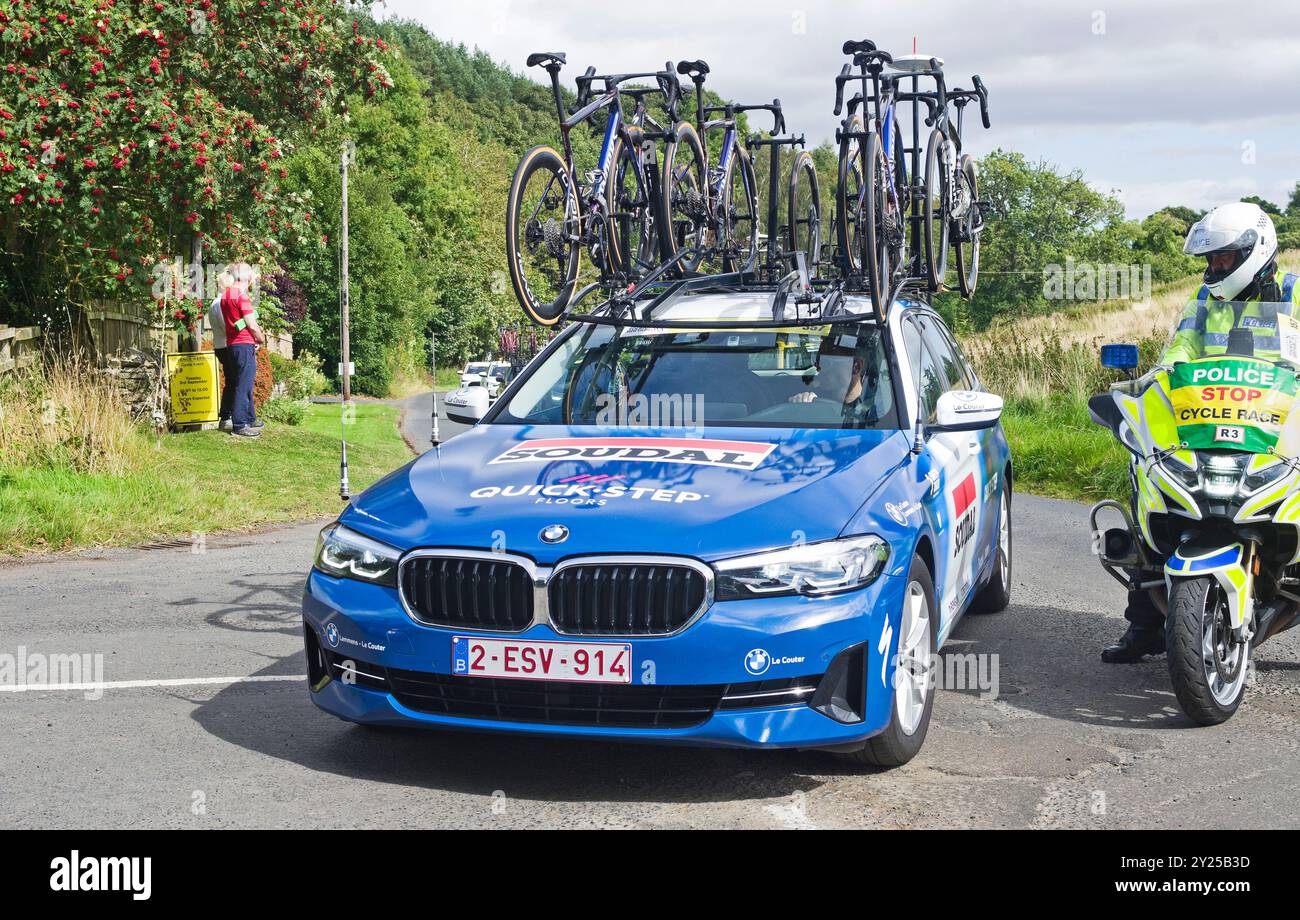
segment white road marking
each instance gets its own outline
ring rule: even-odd
[[[307,675],[276,675],[170,679],[156,680],[137,680],[102,682],[42,684],[0,685],[0,692],[57,691],[92,691],[96,690],[188,686],[291,681],[307,681]]]

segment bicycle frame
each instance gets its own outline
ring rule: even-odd
[[[578,190],[578,226],[573,240],[578,243],[585,243],[594,219],[606,221],[610,219],[604,199],[607,186],[617,165],[614,161],[615,141],[620,140],[630,149],[638,151],[633,158],[638,192],[649,202],[652,194],[652,177],[627,128],[621,84],[630,80],[672,78],[671,71],[598,75],[591,69],[578,79],[579,103],[572,115],[567,113],[560,87],[558,66],[547,66],[552,79],[553,94],[560,123],[564,164],[574,188]],[[604,110],[609,111],[600,153],[590,184],[584,187],[576,173],[570,132]],[[649,117],[642,96],[638,94],[632,125],[640,128]],[[591,82],[602,80],[606,87],[596,99],[588,99]],[[666,94],[671,108],[676,105],[672,94]]]

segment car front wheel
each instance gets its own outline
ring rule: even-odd
[[[931,676],[931,668],[937,646],[933,579],[925,562],[918,556],[912,560],[900,618],[893,672],[890,722],[884,731],[866,741],[861,749],[843,755],[853,762],[869,766],[888,768],[900,766],[914,758],[923,745],[933,709],[935,690]]]

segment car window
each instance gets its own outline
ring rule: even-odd
[[[785,329],[695,331],[599,326],[580,328],[530,371],[512,400],[490,420],[497,423],[693,427],[704,426],[842,428],[898,428],[891,365],[875,324],[854,322]]]
[[[937,407],[940,396],[949,388],[945,371],[928,344],[920,350],[918,394],[921,406],[921,414],[928,424],[937,421]]]
[[[964,361],[960,357],[953,342],[941,322],[930,316],[921,318],[924,340],[940,364],[945,390],[956,390],[973,389],[972,381]]]

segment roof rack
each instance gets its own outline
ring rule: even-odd
[[[695,329],[708,330],[781,328],[825,325],[831,322],[876,320],[874,309],[856,312],[848,309],[848,295],[862,292],[865,288],[852,284],[850,279],[813,280],[797,270],[773,282],[754,270],[670,279],[665,276],[678,263],[694,254],[688,250],[660,266],[638,284],[611,292],[610,296],[590,312],[566,316],[569,321],[622,327],[631,326],[652,329]],[[656,313],[686,295],[712,290],[728,293],[772,293],[772,319],[702,320],[656,318]],[[905,297],[928,303],[924,283],[918,279],[904,277],[895,284],[890,302]],[[575,305],[601,287],[599,282],[586,286],[574,299]]]

